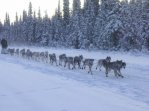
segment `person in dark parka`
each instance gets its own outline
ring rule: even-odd
[[[2,49],[1,52],[2,54],[6,54],[7,52],[7,50],[8,44],[6,39],[2,39],[1,42]]]
[[[7,40],[3,39],[1,41],[2,48],[5,49],[8,47]]]

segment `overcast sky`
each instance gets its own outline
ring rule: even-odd
[[[42,15],[44,15],[45,11],[47,10],[49,16],[51,16],[55,13],[54,12],[58,5],[58,2],[59,0],[0,0],[0,18],[1,22],[3,22],[5,17],[6,12],[8,12],[10,16],[11,22],[15,19],[16,12],[17,12],[19,16],[21,13],[21,16],[24,9],[27,10],[28,10],[29,2],[32,2],[33,8],[33,10],[34,8],[37,12],[39,8],[40,7]],[[62,3],[63,0],[60,0],[61,3]],[[70,3],[72,3],[72,0],[70,0]],[[82,1],[84,0],[80,0]]]

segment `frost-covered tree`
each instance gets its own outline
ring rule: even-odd
[[[81,8],[81,4],[80,0],[73,0],[73,7],[72,14],[76,14],[74,13],[78,12],[76,13],[80,12]]]
[[[39,43],[41,41],[43,32],[42,27],[43,26],[42,22],[41,11],[39,7],[36,20],[36,31],[35,35],[36,33],[35,43]]]
[[[29,4],[28,15],[30,17],[34,16],[33,15],[32,4],[31,1]]]
[[[3,29],[3,25],[1,21],[0,22],[0,38],[2,38]]]
[[[98,15],[96,17],[94,28],[94,36],[93,34],[94,41],[94,45],[95,47],[100,49],[101,47],[102,49],[102,45],[101,34],[103,30],[105,23],[105,17],[103,12],[100,7],[98,10]]]
[[[32,38],[31,42],[32,40],[32,44],[35,44],[36,42],[36,38],[37,34],[36,36],[37,28],[37,23],[36,12],[34,10],[33,17],[33,27]]]
[[[142,16],[143,22],[143,32],[144,38],[144,42],[145,48],[146,46],[149,51],[149,1],[147,0],[143,0],[143,10],[142,8],[143,12]]]
[[[123,47],[124,50],[136,49],[141,50],[143,45],[143,40],[144,42],[142,35],[142,0],[132,0],[129,2],[126,0],[122,2],[121,1],[121,6],[120,10],[121,10],[120,14],[122,22],[124,27],[124,31],[123,38],[122,38],[120,43],[121,47]]]
[[[23,10],[23,14],[22,23],[21,22],[22,26],[22,38],[23,36],[22,41],[27,42],[26,38],[28,35],[28,33],[26,29],[27,29],[27,11]]]
[[[80,39],[82,35],[81,33],[80,26],[80,21],[81,13],[80,12],[81,8],[81,4],[80,0],[73,0],[73,6],[72,15],[70,20],[69,29],[69,36],[67,37],[67,41],[68,45],[70,45],[75,48],[78,49],[81,47],[81,43]]]
[[[51,26],[51,22],[48,16],[48,15],[46,10],[45,15],[43,19],[43,27],[42,31],[43,29],[42,41],[45,41],[42,43],[44,46],[48,46],[50,38],[50,32]]]
[[[70,16],[70,11],[69,4],[69,0],[63,0],[63,17],[64,25],[68,25],[69,24]]]
[[[27,30],[27,40],[30,45],[31,43],[32,42],[34,38],[33,37],[33,29],[34,31],[33,27],[34,29],[33,24],[34,24],[33,21],[34,23],[33,16],[32,5],[30,1],[29,5],[28,14],[27,20],[28,18],[27,23],[27,27],[29,27],[25,30]]]
[[[11,26],[10,21],[9,14],[7,12],[5,17],[4,24],[4,28],[3,37],[8,39],[9,41],[10,37],[10,24]]]
[[[10,36],[13,36],[14,41],[18,41],[17,40],[19,37],[19,27],[20,29],[19,25],[18,14],[16,13],[15,21],[13,25],[14,25],[13,28],[13,34]]]
[[[93,4],[94,9],[96,16],[98,14],[99,4],[99,0],[91,0],[91,1]]]
[[[96,20],[97,24],[95,25],[98,26],[94,29],[98,30],[97,27],[100,26],[100,28],[99,32],[100,33],[95,33],[96,40],[97,38],[98,43],[95,43],[102,49],[111,49],[115,48],[114,49],[119,47],[119,42],[120,36],[122,36],[123,25],[121,21],[119,13],[120,13],[119,6],[119,1],[117,0],[104,0],[102,1],[101,2],[101,9],[99,10],[99,14],[97,19]],[[98,35],[99,34],[99,37]]]
[[[62,35],[63,31],[63,23],[62,14],[60,10],[61,10],[60,7],[60,2],[59,0],[58,9],[55,10],[55,14],[52,18],[51,23],[51,27],[50,31],[51,29],[51,34],[52,38],[50,42],[50,45],[55,46],[59,46],[57,45],[63,44],[61,43],[65,40],[64,39]]]
[[[93,42],[94,28],[96,17],[96,16],[93,3],[91,0],[86,0],[84,7],[85,9],[83,10],[85,10],[84,14],[84,18],[85,24],[83,24],[87,26],[85,26],[86,28],[85,33],[86,39],[91,43],[89,44],[93,44],[94,40]]]

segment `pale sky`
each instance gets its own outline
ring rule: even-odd
[[[20,14],[21,16],[24,9],[27,11],[28,10],[29,2],[32,2],[33,10],[35,9],[37,14],[39,7],[40,7],[42,15],[44,15],[45,11],[47,10],[48,15],[51,16],[55,13],[54,12],[58,5],[58,2],[59,0],[0,0],[0,21],[2,22],[4,21],[6,12],[8,12],[10,17],[11,22],[15,19],[16,11],[20,17]],[[70,0],[70,5],[72,2],[72,0]],[[61,3],[62,3],[63,0],[60,0]],[[80,0],[82,1],[84,0]]]

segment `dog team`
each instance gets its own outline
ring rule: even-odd
[[[76,57],[67,56],[66,54],[62,54],[57,57],[59,58],[57,58],[55,53],[51,54],[48,53],[48,51],[42,52],[34,52],[29,49],[11,49],[9,47],[8,52],[8,54],[12,56],[19,56],[23,58],[25,58],[31,60],[39,61],[52,64],[56,64],[56,66],[61,66],[68,67],[68,69],[76,69],[78,67],[80,69],[86,69],[87,66],[89,70],[88,73],[89,73],[93,74],[92,70],[95,60],[95,59],[88,58],[84,58],[83,55],[75,56]],[[126,67],[126,63],[121,60],[111,61],[111,57],[109,56],[108,56],[104,59],[100,59],[98,60],[96,65],[96,69],[99,69],[101,72],[101,68],[102,66],[105,70],[106,77],[108,77],[109,72],[112,70],[113,70],[116,77],[124,77],[121,72],[121,69]],[[59,63],[58,61],[59,59]]]

